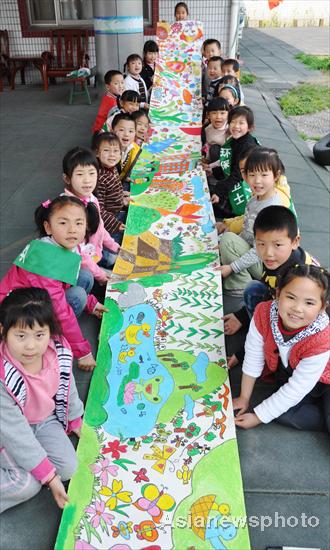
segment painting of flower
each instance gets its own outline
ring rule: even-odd
[[[104,496],[111,497],[106,501],[105,506],[112,510],[120,511],[117,509],[124,506],[118,506],[118,501],[126,503],[131,503],[132,501],[131,497],[133,492],[127,491],[122,491],[123,485],[122,481],[115,480],[114,478],[111,489],[105,486],[102,486],[99,494]]]

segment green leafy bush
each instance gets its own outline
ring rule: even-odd
[[[303,53],[299,53],[294,57],[303,63],[311,69],[327,71],[330,71],[330,57],[329,55],[325,56],[321,56],[309,55]]]

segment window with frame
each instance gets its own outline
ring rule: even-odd
[[[93,16],[92,0],[26,0],[27,4],[29,22],[32,27],[51,27],[55,26],[62,27],[68,26],[72,27],[77,26],[90,26],[92,22]],[[153,25],[153,8],[154,2],[151,0],[143,0],[143,6],[144,26],[149,27]]]

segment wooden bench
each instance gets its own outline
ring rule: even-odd
[[[25,68],[30,63],[36,66],[40,71],[40,64],[42,60],[40,56],[30,55],[16,55],[14,56],[10,55],[8,31],[6,30],[0,30],[0,92],[3,88],[3,76],[7,77],[11,89],[15,90],[15,80],[17,72],[20,71],[22,85],[25,85]]]

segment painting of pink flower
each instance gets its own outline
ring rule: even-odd
[[[126,384],[124,391],[124,402],[125,404],[129,404],[133,402],[134,400],[134,396],[135,388],[136,386],[134,382],[130,382]]]
[[[88,514],[93,514],[90,520],[92,527],[97,528],[99,525],[102,518],[107,525],[112,525],[112,523],[115,518],[112,514],[105,513],[105,503],[102,501],[96,501],[93,505],[89,506],[84,510]]]
[[[90,466],[91,471],[95,474],[100,474],[100,479],[102,487],[103,486],[107,486],[108,484],[108,474],[109,474],[114,477],[118,476],[118,471],[119,467],[117,465],[111,464],[107,458],[105,458]]]

